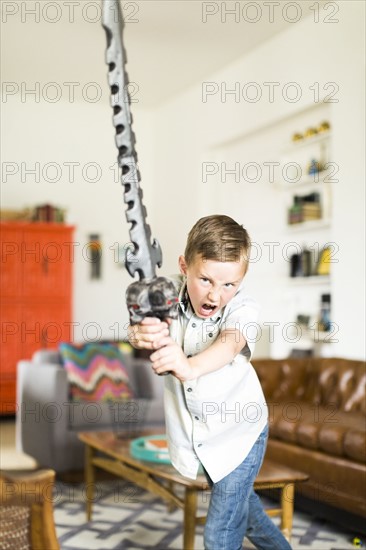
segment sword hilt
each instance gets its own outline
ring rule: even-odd
[[[138,324],[146,317],[156,317],[162,320],[169,318],[177,319],[178,313],[178,296],[173,282],[165,277],[156,277],[151,280],[143,280],[137,281],[129,285],[126,292],[126,300],[130,318],[131,325]]]

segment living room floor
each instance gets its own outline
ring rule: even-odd
[[[87,522],[85,518],[85,491],[82,483],[70,485],[61,481],[56,482],[54,506],[56,529],[62,550],[81,550],[85,549],[96,550],[127,550],[132,547],[137,549],[146,550],[156,548],[160,550],[182,550],[181,527],[182,514],[180,510],[167,514],[165,504],[159,499],[122,481],[101,481],[98,490],[98,499],[94,506],[93,521]],[[299,511],[295,510],[292,541],[293,550],[345,550],[354,548],[353,539],[359,537],[363,546],[366,542],[366,538],[357,533],[347,532],[335,525]],[[30,457],[15,450],[15,423],[13,418],[0,420],[0,469],[33,469],[37,463]],[[196,550],[202,550],[203,546],[202,528],[197,528],[196,541]],[[255,548],[245,541],[245,549]]]

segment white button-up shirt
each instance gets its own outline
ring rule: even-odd
[[[165,377],[165,389],[164,398],[166,425],[171,460],[175,468],[184,476],[195,479],[201,462],[213,481],[217,482],[235,469],[245,459],[268,420],[267,408],[261,386],[255,371],[249,361],[254,348],[255,336],[257,332],[258,306],[255,301],[245,294],[242,284],[231,301],[211,318],[201,319],[195,315],[187,299],[185,283],[181,278],[180,283],[180,317],[172,323],[171,334],[177,343],[181,345],[186,356],[193,356],[207,349],[217,338],[221,330],[240,330],[247,340],[244,350],[234,358],[232,362],[213,372],[183,383],[171,375]]]

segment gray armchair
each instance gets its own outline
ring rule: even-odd
[[[31,361],[20,361],[17,366],[17,394],[16,435],[17,449],[35,458],[40,466],[51,468],[58,473],[82,469],[84,464],[84,448],[77,436],[77,432],[92,430],[109,430],[117,428],[116,420],[121,421],[121,416],[115,406],[104,402],[95,402],[73,403],[69,397],[67,374],[61,363],[61,357],[57,350],[41,350],[35,353]],[[162,378],[155,375],[152,370],[149,361],[142,359],[129,359],[126,364],[131,386],[136,397],[130,400],[134,406],[133,411],[138,410],[139,425],[147,429],[155,428],[164,432],[163,391],[164,384]],[[127,422],[124,426],[119,425],[118,429],[131,427],[133,423]],[[122,415],[122,423],[131,415]],[[141,412],[145,412],[143,420]]]

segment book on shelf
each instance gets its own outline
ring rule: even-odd
[[[317,220],[322,218],[322,210],[320,202],[320,197],[318,193],[313,193],[303,196],[299,196],[295,195],[293,199],[293,205],[289,208],[288,213],[288,223],[291,225],[298,223],[302,223],[308,221]]]
[[[289,225],[293,225],[298,223],[302,223],[308,221],[318,220],[322,218],[322,212],[320,206],[315,210],[309,211],[300,207],[298,208],[291,207],[288,212],[288,221]]]

